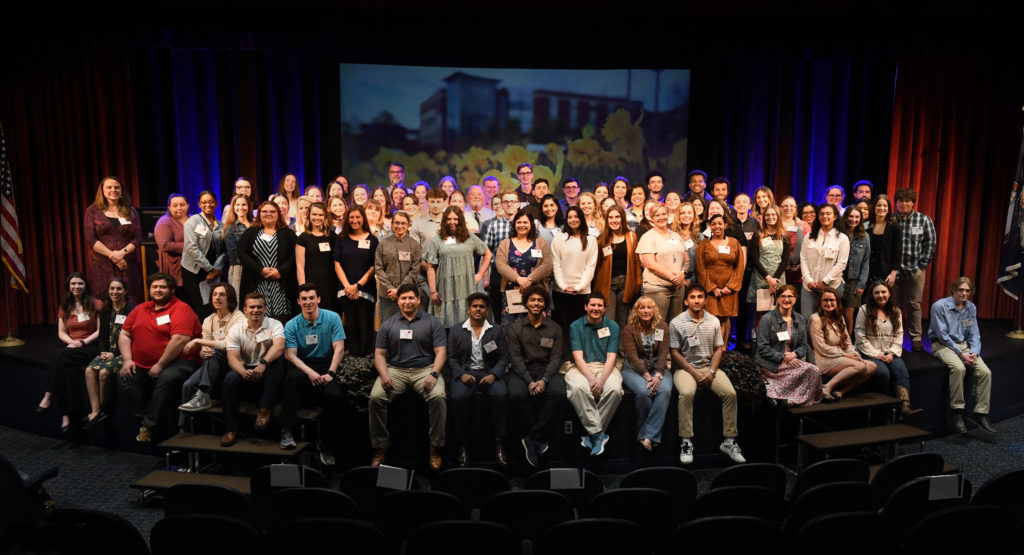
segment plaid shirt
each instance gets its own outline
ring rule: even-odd
[[[913,211],[905,218],[897,212],[896,219],[902,229],[902,253],[899,268],[900,277],[906,277],[914,273],[917,269],[925,270],[932,260],[934,256],[936,244],[936,232],[931,218],[917,211]]]
[[[489,226],[483,239],[485,243],[492,253],[497,253],[497,248],[502,241],[510,236],[511,228],[511,222],[508,218],[501,217],[493,220]],[[492,258],[492,266],[495,262],[493,256]]]

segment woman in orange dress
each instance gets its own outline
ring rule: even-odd
[[[711,239],[699,242],[696,263],[697,275],[707,292],[707,299],[705,310],[720,319],[724,344],[728,345],[731,328],[730,318],[737,316],[739,304],[738,293],[742,284],[745,265],[745,257],[740,244],[736,239],[725,235],[726,222],[722,214],[715,214],[710,217],[708,225],[712,233]]]

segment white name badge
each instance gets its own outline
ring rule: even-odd
[[[744,234],[746,238],[748,241],[752,238],[753,234],[753,232],[744,232]]]
[[[824,251],[826,258],[834,258],[838,255],[838,250],[834,248],[830,248],[826,247]]]
[[[530,250],[530,252],[531,256],[535,259],[541,259],[543,256],[542,250],[537,248],[535,248]]]
[[[408,251],[399,251],[398,254],[398,260],[401,261],[411,261],[411,253]]]
[[[688,338],[688,346],[691,347],[695,347],[699,346],[700,342],[698,338],[696,336],[692,336]]]
[[[790,340],[790,335],[788,331],[781,331],[776,333],[778,341],[786,341]]]
[[[589,236],[596,237],[600,236],[600,231],[598,228],[594,227],[590,227],[588,232]]]
[[[370,241],[369,239],[365,239],[363,240],[359,240],[358,243],[358,248],[361,249],[369,249],[370,247]]]
[[[319,336],[316,334],[305,335],[305,343],[307,346],[314,345],[318,345],[319,340]]]
[[[911,234],[916,235],[924,234],[923,233],[923,227],[921,226],[912,226],[911,229]]]
[[[770,237],[766,237],[761,240],[761,245],[764,246],[771,246],[774,240]]]
[[[261,239],[266,242],[271,242],[274,236],[273,235],[269,235],[263,234],[262,236],[261,234]]]
[[[400,330],[400,339],[405,340],[409,340],[413,339],[413,330],[409,329],[404,329]]]
[[[204,237],[208,234],[209,230],[207,227],[203,226],[198,226],[194,229],[199,236]]]
[[[223,338],[225,335],[226,331],[225,329],[221,329],[219,330],[215,330],[213,334],[214,338]]]
[[[654,337],[655,341],[663,341],[664,337],[664,330],[662,329],[656,329],[654,333]]]
[[[692,248],[694,247],[694,243],[693,240],[689,239],[684,243],[685,248],[688,249]]]
[[[114,320],[115,324],[123,324],[126,320],[126,315],[116,315]]]
[[[667,241],[671,244],[678,244],[678,239],[674,237],[670,237]]]
[[[118,220],[121,225],[130,225],[131,221],[127,218],[119,217]]]
[[[318,243],[319,252],[330,252],[331,250],[330,244],[325,242]]]
[[[972,318],[965,318],[967,319],[962,319],[960,322],[962,327],[966,328],[974,326],[974,319]],[[81,317],[80,320],[81,322]]]
[[[445,244],[450,245],[452,245],[457,243],[456,238],[452,237],[448,237],[445,241]]]
[[[603,246],[602,252],[604,256],[611,256],[613,253],[613,247],[609,246],[605,246],[604,248]]]
[[[540,346],[543,348],[553,348],[553,339],[551,338],[540,338]]]
[[[483,345],[484,350],[486,353],[490,353],[496,350],[497,346],[495,341],[491,341]]]
[[[717,250],[719,254],[731,254],[731,250],[729,245],[722,245],[717,247]]]
[[[710,228],[706,228],[702,234],[706,237],[710,238],[711,236],[711,232]]]
[[[608,327],[604,327],[597,330],[597,334],[599,338],[606,338],[610,336],[610,330]]]
[[[794,225],[795,226],[789,226],[785,227],[785,230],[788,232],[796,232],[798,231],[798,227]]]
[[[168,315],[163,315],[156,318],[156,322],[157,326],[165,325],[170,323],[170,316]]]
[[[80,323],[85,322],[90,320],[90,315],[86,313],[80,313],[78,314],[77,315],[79,324]]]

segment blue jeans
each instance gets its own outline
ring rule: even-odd
[[[872,390],[888,394],[892,391],[892,385],[891,381],[895,379],[895,385],[909,389],[909,373],[907,367],[900,357],[894,357],[891,363],[886,363],[880,360],[868,357],[864,357],[865,360],[876,363],[877,369],[873,377]]]
[[[672,391],[672,379],[667,373],[664,375],[656,395],[652,396],[647,388],[647,383],[643,376],[630,368],[628,362],[624,360],[621,372],[624,387],[633,393],[635,398],[635,407],[638,431],[637,440],[647,438],[656,443],[661,443],[662,430]]]

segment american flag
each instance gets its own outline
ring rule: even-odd
[[[2,189],[2,229],[0,229],[0,255],[11,277],[10,282],[11,287],[27,293],[25,265],[22,256],[23,252],[19,232],[19,226],[15,203],[13,196],[13,181],[6,154],[6,145],[2,126],[0,126],[0,189]]]

